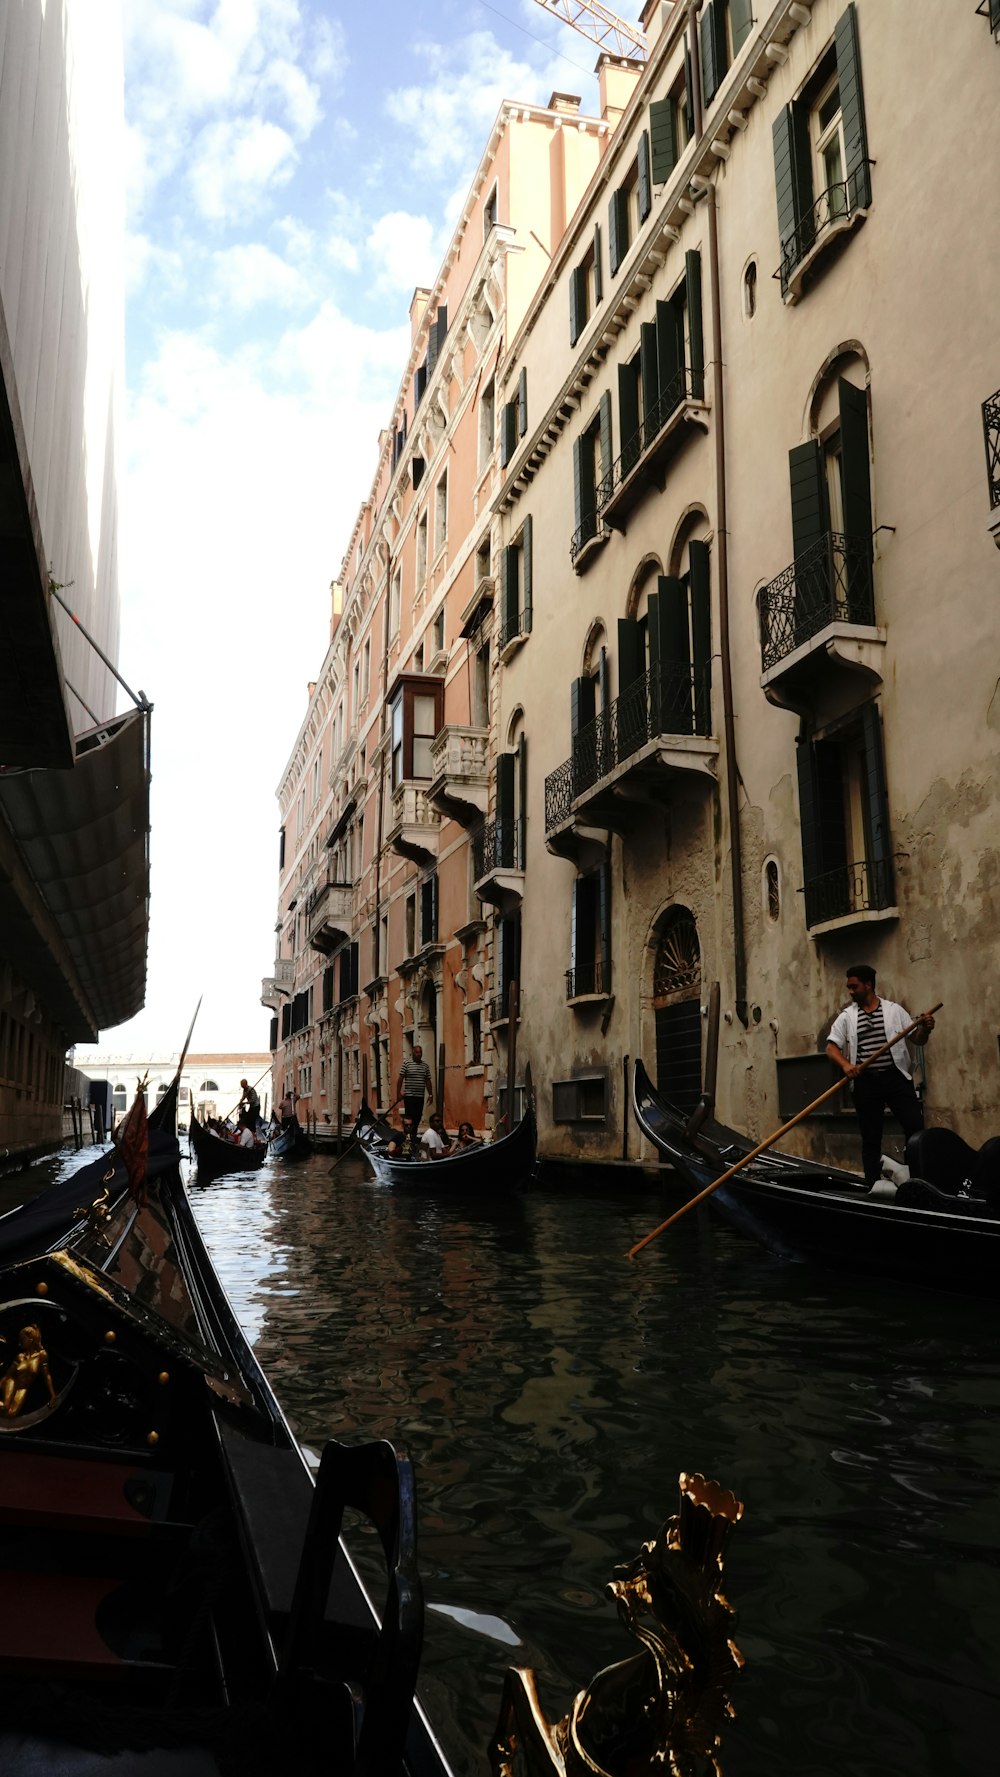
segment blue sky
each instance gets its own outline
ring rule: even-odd
[[[194,1043],[202,1049],[266,1048],[267,1022],[258,985],[273,964],[278,816],[274,792],[306,711],[306,682],[317,675],[327,644],[329,595],[406,357],[411,290],[433,278],[502,99],[546,101],[553,88],[581,93],[586,110],[596,107],[595,46],[529,0],[432,0],[418,9],[394,0],[375,6],[315,0],[124,0],[128,195],[127,424],[121,468],[122,674],[153,700],[152,901],[147,1010],[100,1043],[141,1057],[179,1045],[198,994],[205,994]]]

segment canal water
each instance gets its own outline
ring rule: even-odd
[[[533,1665],[548,1712],[558,1717],[599,1668],[634,1651],[603,1591],[615,1564],[632,1556],[676,1506],[678,1472],[698,1469],[736,1490],[747,1508],[731,1544],[726,1585],[747,1667],[733,1690],[738,1716],[724,1737],[726,1777],[960,1777],[995,1769],[1000,1735],[1000,1365],[994,1304],[786,1264],[702,1209],[629,1261],[625,1251],[677,1203],[657,1185],[634,1194],[532,1187],[502,1202],[397,1194],[313,1157],[298,1169],[271,1162],[261,1173],[192,1190],[199,1222],[234,1306],[301,1441],[318,1452],[326,1438],[387,1437],[408,1448],[417,1469],[420,1565],[429,1612],[420,1692],[459,1777],[481,1777],[507,1666]],[[368,1540],[358,1539],[358,1564],[378,1572]]]

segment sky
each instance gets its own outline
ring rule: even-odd
[[[502,100],[546,102],[554,89],[575,92],[595,110],[597,47],[530,0],[383,0],[379,6],[330,0],[124,0],[127,157],[126,427],[120,476],[121,674],[152,701],[151,902],[146,1009],[126,1024],[101,1033],[99,1048],[148,1058],[179,1049],[199,996],[203,997],[192,1045],[199,1051],[267,1051],[269,1014],[260,1004],[260,980],[274,968],[279,816],[275,793],[307,709],[307,682],[317,677],[329,643],[330,589],[376,464],[378,430],[389,416],[408,352],[408,308],[414,286],[433,282]]]

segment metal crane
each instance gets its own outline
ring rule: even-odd
[[[647,52],[646,38],[640,27],[631,25],[597,0],[535,0],[548,13],[562,20],[598,45],[601,50],[619,56],[644,60]]]

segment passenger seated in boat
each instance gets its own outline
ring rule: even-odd
[[[244,1113],[240,1118],[234,1140],[236,1144],[243,1148],[252,1148],[256,1145],[254,1133],[248,1113]]]
[[[476,1135],[470,1122],[464,1121],[459,1124],[455,1146],[457,1151],[466,1151],[483,1145],[481,1141]]]
[[[420,1138],[425,1158],[436,1159],[451,1152],[453,1144],[446,1132],[441,1114],[436,1112],[429,1117],[428,1127]]]
[[[396,1133],[395,1139],[390,1143],[387,1151],[390,1158],[413,1160],[419,1158],[418,1147],[416,1137],[416,1126],[413,1119],[404,1117],[402,1121],[402,1130]]]

